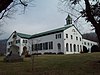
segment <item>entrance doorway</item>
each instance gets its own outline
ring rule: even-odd
[[[61,52],[61,44],[59,42],[57,45],[58,48],[58,52]]]
[[[28,53],[26,45],[25,47],[24,45],[22,55],[27,55]]]

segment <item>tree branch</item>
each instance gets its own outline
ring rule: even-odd
[[[21,4],[25,6],[26,6],[28,5],[20,0]]]
[[[0,18],[1,19],[4,17],[6,12],[10,12],[8,11],[17,5],[21,3],[16,3],[18,4],[13,4],[8,8],[5,9],[3,13],[2,11],[2,14]]]
[[[76,22],[81,16],[82,18],[82,14],[78,17],[77,17],[75,21],[73,22]]]

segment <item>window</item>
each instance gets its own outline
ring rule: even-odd
[[[72,24],[72,19],[68,19],[67,21],[67,25],[70,24]]]
[[[70,24],[70,20],[68,20],[67,23],[67,25]]]
[[[49,49],[53,49],[53,42],[51,42],[53,41],[49,42]]]
[[[70,44],[70,50],[72,53],[72,44]]]
[[[71,39],[73,39],[72,35],[71,34]]]
[[[66,51],[68,51],[68,43],[66,43]]]
[[[84,45],[86,45],[86,42],[84,42]]]
[[[20,40],[16,40],[16,44],[21,42],[20,41]]]
[[[79,51],[79,45],[77,45],[78,53]]]
[[[82,51],[82,46],[80,44],[80,51]]]
[[[92,42],[91,45],[92,47]]]
[[[89,43],[88,44],[89,46]]]
[[[75,32],[75,29],[72,29],[72,32]]]
[[[16,40],[18,41],[19,44],[20,42],[20,40]]]
[[[35,44],[35,49],[33,50],[37,50],[37,44]]]
[[[55,36],[56,40],[57,38],[57,33]]]
[[[27,43],[27,40],[25,40],[25,43]]]
[[[41,50],[41,45],[39,44],[37,44],[37,50]]]
[[[58,38],[61,38],[61,34],[58,34]]]
[[[35,44],[32,45],[32,51],[34,48],[35,51],[40,50],[44,50],[53,49],[53,42],[51,41],[52,42],[47,42]]]
[[[42,43],[40,43],[39,48],[39,50],[42,50]]]
[[[8,42],[8,45],[10,45],[10,42]]]
[[[45,48],[47,51],[48,47],[48,42],[45,42]]]
[[[43,48],[45,51],[45,43],[43,43]]]
[[[56,34],[55,37],[57,39],[61,38],[61,34]]]
[[[68,34],[66,34],[66,38],[68,38]]]
[[[34,51],[34,45],[32,43],[32,51]]]
[[[76,40],[78,40],[78,37],[76,37]]]
[[[23,40],[23,42],[24,44],[25,40]]]
[[[27,40],[23,40],[23,43],[27,43]]]
[[[40,44],[37,44],[37,50],[40,50]]]
[[[35,50],[35,51],[40,50],[42,50],[42,43],[38,44],[33,44],[32,47],[32,51]]]
[[[12,45],[13,43],[11,40],[10,44]]]
[[[80,40],[81,42],[81,37]]]
[[[76,45],[74,43],[74,52],[76,52]]]
[[[48,42],[44,42],[46,43],[43,43],[43,49],[46,50],[48,49]]]

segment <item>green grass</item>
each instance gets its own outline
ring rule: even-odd
[[[34,75],[32,74],[37,75],[100,75],[100,53],[92,53],[88,54],[81,54],[65,55],[49,55],[35,56],[33,67],[34,65],[33,72],[32,70],[32,63],[31,58],[26,58],[25,57],[24,62],[9,63],[3,62],[3,57],[0,57],[0,75]]]

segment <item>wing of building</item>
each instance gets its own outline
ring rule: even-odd
[[[17,38],[16,41],[16,45],[19,46],[19,54],[21,55],[26,51],[28,51],[29,54],[38,53],[44,54],[45,53],[53,53],[57,54],[58,53],[70,54],[79,53],[83,51],[83,46],[85,46],[89,51],[89,52],[91,51],[91,47],[94,45],[97,45],[97,43],[92,41],[88,40],[82,38],[82,34],[79,31],[72,23],[72,19],[68,14],[68,17],[66,19],[66,25],[63,27],[51,30],[37,34],[31,35],[24,34],[16,32],[17,34],[16,33]],[[7,44],[7,52],[9,52],[9,49],[12,43],[12,38],[15,33],[14,31],[8,39]]]
[[[13,39],[13,37],[16,33],[16,38],[17,36],[16,40],[16,44],[19,48],[19,51],[18,51],[20,55],[22,55],[24,51],[29,50],[28,47],[29,49],[28,45],[29,45],[28,39],[32,36],[31,35],[20,33],[19,33],[15,31],[10,35],[10,36],[7,41],[7,48],[6,53],[9,52],[10,52],[10,46],[12,45]]]

